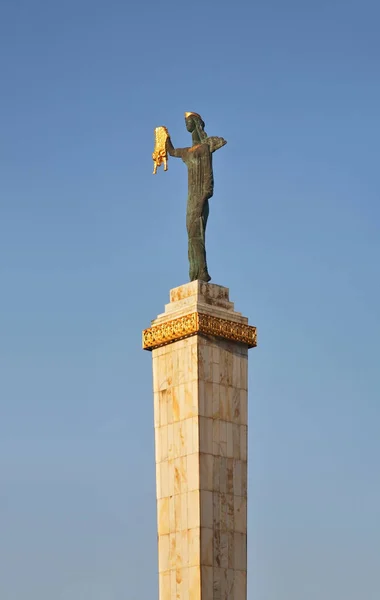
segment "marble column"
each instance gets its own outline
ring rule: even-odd
[[[248,325],[248,320],[235,310],[226,287],[195,281],[171,290],[169,304],[143,333],[143,348],[152,351],[153,372],[158,539],[159,573],[159,600],[246,600],[247,572],[247,463],[248,349],[256,345],[256,329]]]

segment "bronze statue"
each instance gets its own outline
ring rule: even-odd
[[[196,113],[185,113],[186,128],[192,135],[192,147],[174,149],[168,132],[165,127],[156,128],[155,133],[156,146],[153,153],[154,169],[154,175],[158,167],[164,162],[164,169],[167,170],[167,153],[171,156],[181,158],[188,168],[188,193],[186,223],[188,235],[189,281],[198,280],[207,282],[211,280],[207,267],[205,243],[205,233],[209,211],[209,200],[213,195],[214,185],[212,163],[212,154],[227,143],[222,137],[208,137],[204,129],[205,125],[200,115]]]

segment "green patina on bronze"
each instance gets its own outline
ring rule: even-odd
[[[212,162],[212,154],[227,143],[222,137],[208,137],[204,129],[205,125],[202,119],[199,115],[192,113],[185,118],[187,130],[192,134],[192,147],[174,149],[169,136],[166,142],[166,149],[169,155],[181,158],[188,167],[188,192],[186,222],[188,237],[189,281],[200,280],[207,282],[211,280],[207,267],[205,241],[205,234],[209,211],[209,199],[213,196],[214,184]]]

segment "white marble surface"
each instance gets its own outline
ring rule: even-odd
[[[248,323],[248,318],[244,317],[241,313],[234,310],[234,303],[229,300],[229,289],[215,284],[209,284],[198,281],[194,281],[179,287],[175,288],[170,291],[170,303],[165,305],[165,312],[158,315],[156,319],[152,321],[152,325],[160,324],[195,311],[226,319],[237,322]]]
[[[197,335],[153,350],[153,372],[158,538],[160,600],[246,600],[247,538],[247,476],[248,350],[244,345],[207,336]],[[199,282],[193,282],[171,291],[171,303],[166,309],[165,316],[174,317],[177,312],[190,311],[202,305],[218,316],[222,313],[233,319],[246,319],[234,311],[229,301],[227,288]]]

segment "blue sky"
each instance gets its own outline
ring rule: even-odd
[[[0,281],[0,597],[4,600],[134,600],[157,597],[157,571],[151,356],[141,350],[141,331],[164,308],[170,289],[187,281],[186,168],[180,161],[170,160],[168,172],[152,177],[153,128],[167,125],[176,146],[190,143],[183,121],[184,110],[202,113],[208,134],[224,136],[229,144],[214,156],[215,191],[208,226],[208,263],[213,282],[230,288],[231,299],[259,330],[259,347],[250,353],[249,598],[260,600],[379,600],[380,515],[379,354],[380,321],[379,160],[380,52],[378,3],[367,0],[228,2],[124,2],[113,0],[3,0],[0,5],[1,132],[0,141]]]

